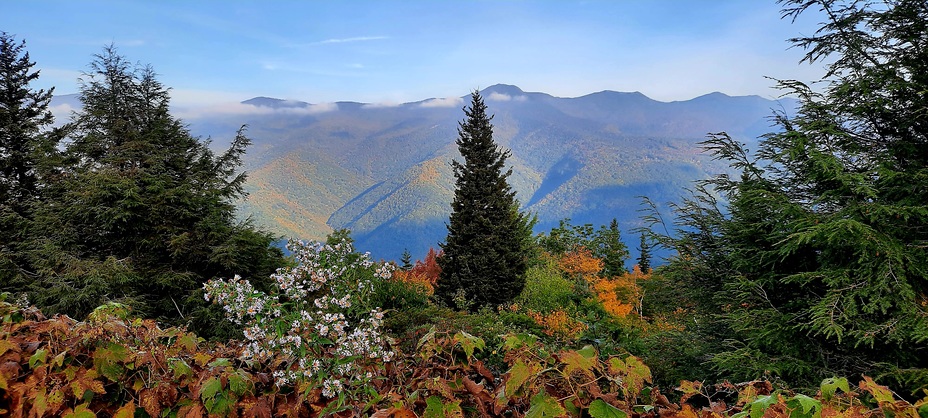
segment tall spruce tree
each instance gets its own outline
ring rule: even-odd
[[[47,128],[53,121],[51,113],[48,109],[53,90],[34,90],[29,84],[38,79],[40,73],[31,69],[34,65],[25,49],[25,41],[16,41],[13,36],[5,32],[0,32],[0,291],[21,291],[27,282],[24,273],[31,270],[25,257],[25,244],[31,223],[30,209],[40,197],[40,170],[49,155],[55,152],[55,137]]]
[[[463,109],[467,118],[459,124],[457,145],[464,162],[452,161],[456,183],[456,187],[446,241],[442,246],[444,254],[438,261],[442,269],[436,288],[436,296],[451,306],[455,306],[455,300],[466,301],[470,307],[495,306],[509,302],[521,292],[525,283],[526,258],[525,217],[519,210],[515,195],[507,181],[512,169],[506,170],[505,163],[510,154],[499,147],[493,140],[493,130],[486,106],[479,92],[474,91],[470,106]]]
[[[37,259],[40,275],[34,299],[52,312],[63,312],[80,317],[105,300],[125,301],[139,314],[172,323],[192,323],[198,331],[210,335],[215,329],[207,318],[202,299],[197,296],[203,282],[214,277],[232,277],[235,273],[261,284],[283,260],[279,250],[270,246],[274,237],[236,220],[233,200],[243,196],[244,173],[237,172],[249,140],[241,129],[228,150],[216,156],[203,141],[190,135],[184,124],[169,114],[169,93],[150,68],[131,64],[110,46],[97,57],[81,81],[82,108],[69,127],[66,161],[58,180],[50,185],[50,198],[37,212]]]

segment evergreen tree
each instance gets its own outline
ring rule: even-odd
[[[408,250],[409,249],[404,249],[401,258],[401,264],[400,269],[404,271],[410,271],[413,267],[411,255]]]
[[[44,154],[54,149],[55,144],[48,133],[42,130],[53,122],[52,113],[47,109],[54,90],[33,90],[28,85],[39,77],[39,71],[31,71],[35,63],[31,62],[23,40],[17,43],[12,36],[4,32],[0,32],[0,203],[23,215],[25,206],[37,196],[39,186],[38,181],[38,167]]]
[[[81,96],[83,107],[68,128],[70,140],[66,150],[66,162],[57,181],[49,185],[49,199],[36,213],[36,264],[41,272],[34,299],[51,312],[63,312],[79,317],[106,300],[126,301],[139,315],[157,318],[172,323],[191,323],[208,335],[214,331],[198,293],[204,281],[239,274],[261,286],[283,259],[280,250],[270,246],[273,237],[235,219],[233,200],[244,196],[245,174],[237,172],[249,140],[241,129],[226,152],[216,156],[204,142],[190,135],[183,123],[169,114],[169,94],[150,67],[133,66],[109,46],[91,65],[91,70],[82,77]]]
[[[650,247],[648,243],[644,234],[641,234],[639,247],[638,249],[640,254],[637,260],[637,263],[642,273],[647,274],[651,271],[650,261],[651,256],[650,253]]]
[[[742,379],[768,371],[795,385],[815,385],[828,376],[878,375],[906,394],[928,386],[928,316],[924,307],[928,304],[928,163],[928,60],[928,4],[922,0],[903,0],[881,4],[834,0],[784,0],[784,16],[794,18],[810,9],[823,10],[827,20],[816,34],[791,40],[807,50],[807,62],[829,61],[824,91],[819,93],[798,81],[783,81],[780,86],[801,99],[796,116],[776,115],[779,131],[766,135],[756,156],[725,134],[712,135],[706,144],[719,158],[728,160],[741,176],[721,176],[706,184],[694,198],[678,208],[684,233],[670,243],[680,252],[667,271],[685,278],[700,276],[717,295],[706,299],[723,318],[727,348],[713,356],[714,363],[731,378]],[[727,211],[719,210],[714,191],[727,197]]]
[[[621,240],[621,235],[618,226],[617,219],[614,218],[608,227],[604,225],[600,227],[591,243],[591,249],[593,256],[603,261],[603,268],[602,275],[606,277],[613,277],[620,276],[626,273],[625,262],[629,257],[629,253],[626,246]]]
[[[479,93],[474,91],[470,107],[464,109],[466,119],[459,124],[457,145],[464,162],[452,161],[456,182],[456,187],[446,241],[442,246],[444,254],[439,260],[442,271],[434,294],[446,303],[454,307],[455,300],[468,302],[474,308],[504,304],[516,297],[524,287],[527,261],[525,250],[529,241],[525,236],[525,218],[519,211],[515,195],[506,181],[512,170],[505,171],[505,160],[510,156],[493,141],[493,130],[485,103]]]
[[[13,36],[0,31],[0,291],[21,291],[27,283],[24,273],[31,270],[26,259],[24,245],[31,223],[30,209],[40,197],[40,171],[48,156],[54,153],[56,142],[52,133],[46,129],[53,121],[51,113],[48,109],[53,90],[33,90],[29,85],[39,77],[39,72],[31,70],[35,63],[31,62],[24,41],[17,42]]]

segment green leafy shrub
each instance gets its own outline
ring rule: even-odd
[[[542,257],[538,265],[529,268],[526,274],[526,285],[520,295],[514,301],[522,308],[545,313],[561,309],[573,311],[576,307],[575,300],[576,293],[575,282],[564,277],[558,266],[557,261],[552,257]]]

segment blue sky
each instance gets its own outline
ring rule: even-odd
[[[660,101],[684,100],[717,90],[730,95],[755,94],[770,98],[778,94],[766,76],[812,81],[822,75],[821,67],[798,64],[803,52],[790,46],[786,38],[814,32],[818,19],[809,15],[795,23],[780,19],[778,5],[772,0],[467,1],[86,1],[4,0],[0,29],[24,40],[43,77],[37,87],[57,86],[56,94],[77,92],[77,78],[103,46],[112,42],[129,60],[152,65],[165,85],[172,87],[175,105],[193,107],[235,102],[259,95],[321,103],[345,100],[373,103],[398,103],[434,97],[453,97],[497,83],[515,84],[527,91],[540,91],[563,97],[574,97],[602,90],[639,91]]]

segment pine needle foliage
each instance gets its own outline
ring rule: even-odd
[[[715,296],[704,301],[703,309],[722,313],[728,347],[713,356],[713,362],[733,379],[766,372],[796,385],[811,385],[831,375],[847,376],[878,375],[906,394],[928,385],[928,176],[928,28],[928,3],[921,0],[867,2],[836,0],[782,0],[784,17],[793,19],[809,11],[820,11],[827,20],[815,34],[790,40],[807,51],[805,62],[828,62],[822,91],[795,80],[779,81],[782,90],[801,99],[797,114],[777,113],[773,119],[778,129],[764,137],[760,149],[752,154],[725,133],[711,135],[704,145],[718,158],[728,161],[739,176],[720,176],[701,185],[692,198],[676,208],[681,232],[676,239],[657,239],[679,250],[667,272],[696,282],[702,279]],[[728,204],[715,200],[720,193]]]
[[[43,169],[56,151],[57,137],[49,127],[54,120],[48,108],[54,90],[33,89],[29,85],[39,78],[39,73],[25,48],[25,41],[17,41],[12,35],[0,31],[0,291],[20,292],[28,281],[28,262],[25,253],[24,243],[31,227],[31,209],[40,199]]]
[[[213,336],[215,329],[206,316],[205,304],[198,290],[206,280],[238,274],[261,283],[283,262],[281,252],[270,245],[274,237],[236,220],[234,200],[244,196],[245,174],[238,170],[249,142],[242,127],[226,152],[215,155],[206,142],[192,136],[182,122],[169,114],[169,90],[159,82],[153,68],[130,63],[111,46],[98,55],[81,79],[82,108],[67,127],[65,159],[47,186],[45,203],[37,209],[32,254],[37,277],[32,299],[49,312],[60,312],[81,318],[103,301],[123,301],[139,314],[174,324],[192,324],[203,334]]]
[[[511,153],[500,148],[493,140],[493,128],[484,102],[478,91],[474,91],[470,106],[463,109],[467,118],[459,124],[457,144],[464,162],[452,161],[456,185],[446,241],[442,246],[444,254],[439,260],[441,275],[436,288],[436,296],[450,306],[455,306],[455,300],[467,300],[472,309],[488,306],[496,306],[510,302],[520,294],[525,284],[527,237],[526,218],[519,210],[515,195],[506,179],[513,172],[504,165]]]

